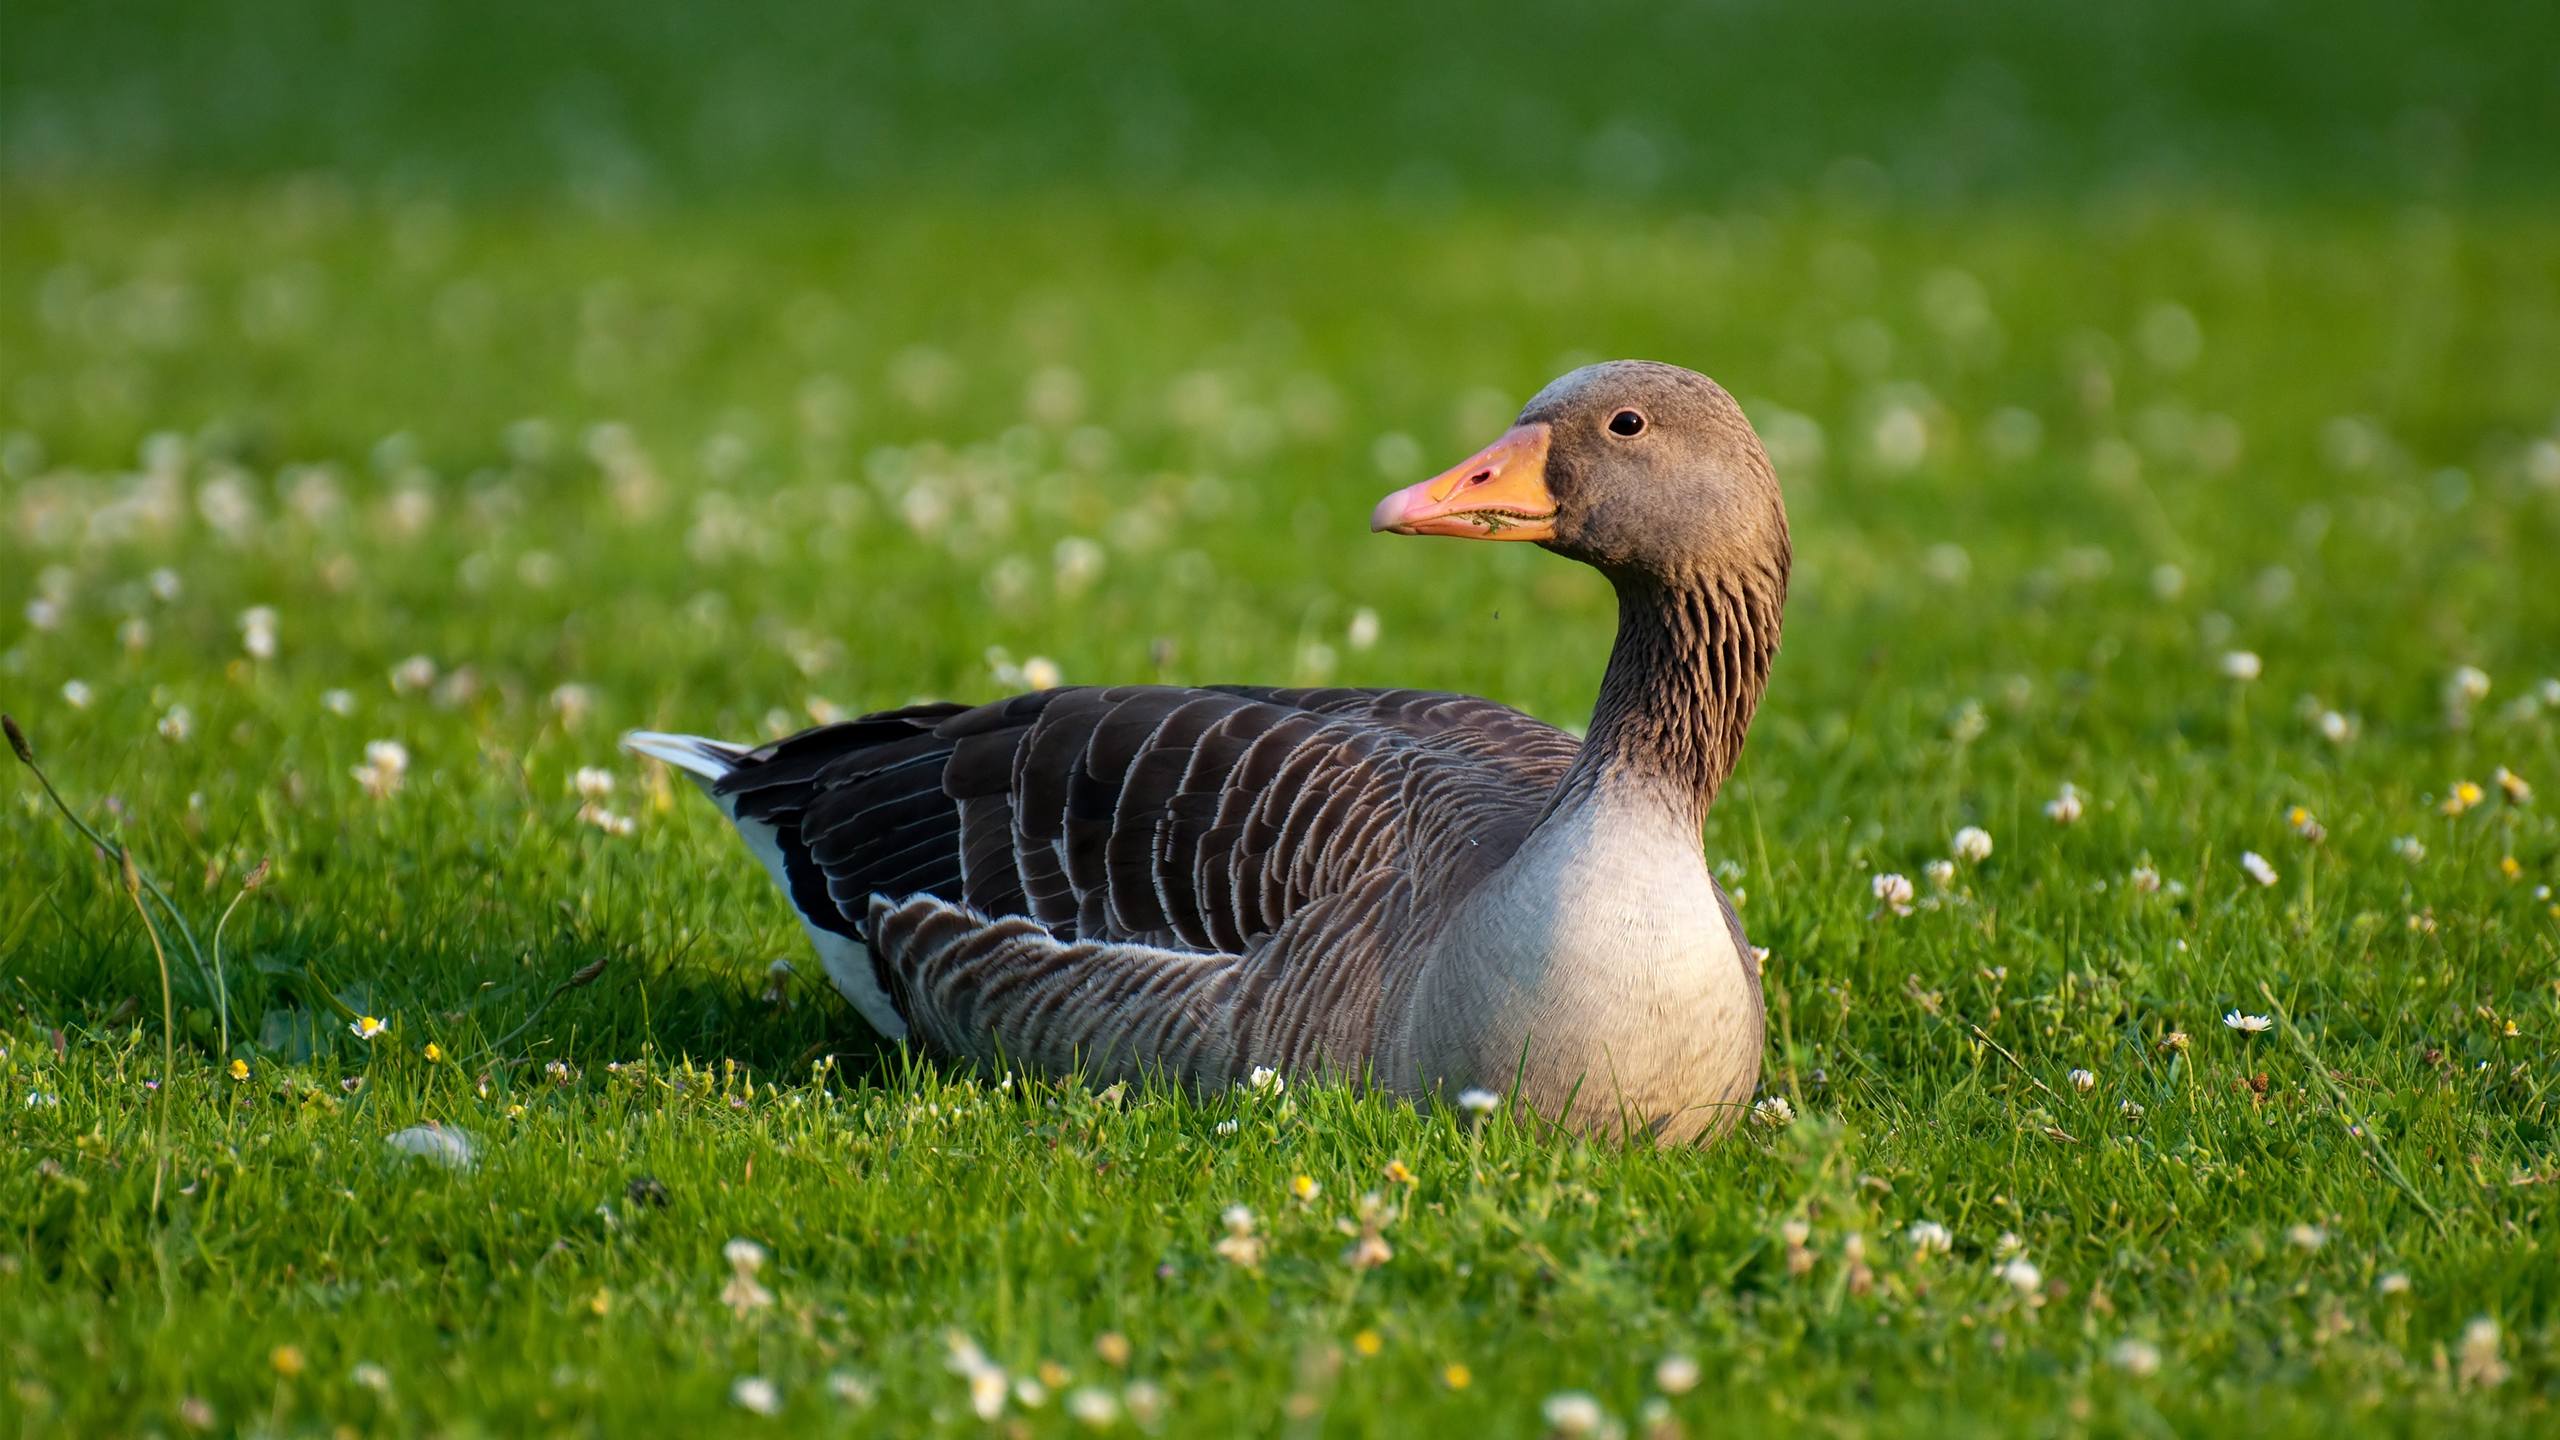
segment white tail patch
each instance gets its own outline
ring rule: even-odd
[[[688,774],[707,791],[713,783],[729,774],[746,748],[698,737],[659,732],[631,731],[622,736],[620,744],[627,751],[657,759]]]
[[[687,774],[700,786],[737,830],[752,854],[763,864],[799,918],[828,975],[838,989],[871,1026],[888,1040],[904,1040],[909,1028],[873,972],[870,950],[857,940],[818,924],[814,918],[797,910],[777,829],[767,822],[740,816],[736,797],[717,795],[712,787],[735,769],[748,748],[699,737],[633,730],[620,739],[624,750],[657,759]]]

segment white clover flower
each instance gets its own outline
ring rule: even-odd
[[[2245,683],[2257,680],[2262,672],[2262,661],[2254,651],[2234,650],[2223,653],[2219,661],[2221,673],[2228,678]]]
[[[2008,1260],[1998,1267],[1995,1273],[2014,1290],[2023,1295],[2033,1295],[2042,1288],[2043,1278],[2039,1269],[2022,1254]]]
[[[172,743],[186,743],[194,734],[194,717],[187,706],[179,704],[170,707],[157,722],[157,732],[166,740]]]
[[[2317,728],[2324,738],[2334,744],[2344,744],[2353,738],[2355,731],[2354,723],[2336,710],[2322,712],[2317,722]]]
[[[40,597],[27,601],[24,614],[30,628],[37,631],[52,631],[58,629],[62,621],[62,607],[53,600]]]
[[[1381,636],[1381,622],[1375,609],[1364,606],[1355,611],[1349,623],[1346,638],[1349,647],[1356,652],[1365,651],[1373,647]]]
[[[91,688],[81,680],[74,678],[65,681],[60,692],[65,703],[75,709],[86,709],[92,702],[94,697]]]
[[[1070,1393],[1065,1403],[1066,1412],[1074,1419],[1089,1428],[1098,1429],[1108,1428],[1118,1420],[1120,1409],[1119,1400],[1108,1391],[1093,1387],[1082,1387]]]
[[[2297,1248],[2309,1252],[2317,1251],[2325,1245],[2327,1238],[2325,1230],[2318,1226],[2298,1223],[2286,1230],[2288,1242]]]
[[[2067,1079],[2075,1091],[2086,1093],[2093,1089],[2097,1081],[2093,1072],[2085,1068],[2075,1068],[2068,1072]]]
[[[1547,1423],[1557,1434],[1570,1437],[1591,1435],[1600,1431],[1606,1419],[1606,1413],[1595,1398],[1584,1392],[1564,1392],[1548,1396],[1541,1409]]]
[[[1756,1103],[1751,1110],[1751,1117],[1757,1123],[1770,1128],[1783,1128],[1793,1123],[1797,1115],[1790,1102],[1782,1096],[1770,1096]]]
[[[595,703],[592,690],[587,686],[574,682],[565,682],[554,687],[548,698],[550,706],[567,727],[576,728],[591,711]]]
[[[2073,784],[2065,781],[2055,798],[2047,802],[2043,808],[2045,816],[2057,825],[2070,825],[2082,818],[2084,807],[2081,794]]]
[[[1701,1379],[1701,1368],[1695,1359],[1682,1353],[1663,1357],[1656,1365],[1653,1378],[1656,1388],[1666,1395],[1680,1395],[1694,1389]]]
[[[1285,1092],[1286,1080],[1270,1067],[1256,1066],[1249,1073],[1247,1081],[1249,1088],[1256,1091],[1268,1090],[1276,1095]]]
[[[440,669],[433,660],[422,654],[411,656],[395,665],[390,672],[390,684],[395,693],[404,694],[426,690],[435,684]]]
[[[1925,1256],[1946,1253],[1952,1249],[1953,1235],[1949,1228],[1934,1220],[1922,1219],[1913,1223],[1906,1232],[1906,1239],[1916,1253]]]
[[[1495,1091],[1482,1088],[1467,1088],[1457,1096],[1456,1103],[1459,1109],[1475,1117],[1489,1116],[1501,1107],[1502,1097]]]
[[[277,612],[270,606],[257,606],[243,612],[238,618],[244,651],[254,660],[272,660],[277,652]]]
[[[2127,1338],[2118,1342],[2110,1352],[2110,1361],[2117,1368],[2132,1376],[2146,1377],[2156,1373],[2161,1363],[2161,1353],[2155,1345],[2137,1338]]]
[[[2411,1280],[2405,1272],[2393,1271],[2381,1275],[2376,1282],[2377,1293],[2383,1296],[2396,1296],[2408,1293],[2411,1288]]]
[[[178,599],[183,592],[183,582],[178,572],[166,567],[153,569],[148,578],[148,586],[153,596],[164,603],[171,603]]]
[[[768,1260],[768,1252],[758,1242],[742,1237],[734,1237],[725,1243],[722,1250],[723,1257],[738,1273],[748,1275],[756,1274]]]
[[[1977,826],[1966,826],[1954,833],[1951,849],[1955,858],[1964,862],[1977,864],[1987,859],[1993,852],[1993,839],[1987,831]]]
[[[2135,867],[2128,876],[2128,883],[2135,892],[2142,894],[2152,894],[2161,890],[2162,880],[2156,868],[2146,863]]]
[[[351,691],[341,688],[333,688],[323,692],[319,700],[323,708],[333,715],[343,718],[351,716],[355,709],[355,698]]]
[[[2279,881],[2278,873],[2269,861],[2255,851],[2244,851],[2239,862],[2252,880],[2264,887],[2271,887]]]
[[[1901,874],[1888,872],[1875,876],[1871,883],[1872,894],[1879,903],[1879,915],[1888,912],[1897,915],[1910,915],[1915,891],[1909,879]]]
[[[733,1381],[730,1393],[732,1402],[740,1408],[761,1416],[770,1417],[779,1413],[782,1403],[779,1388],[772,1380],[759,1376],[742,1376]]]
[[[367,1361],[356,1364],[350,1371],[350,1379],[361,1388],[380,1394],[387,1394],[392,1387],[392,1379],[387,1369],[378,1363]]]
[[[2272,1028],[2273,1022],[2270,1016],[2247,1014],[2235,1009],[2225,1014],[2221,1019],[2228,1029],[2247,1034],[2262,1033]]]
[[[1924,876],[1935,890],[1947,890],[1952,888],[1956,875],[1955,862],[1944,859],[1932,859],[1924,864]]]
[[[2491,690],[2491,678],[2476,666],[2464,665],[2455,669],[2448,678],[2445,689],[2449,698],[2461,703],[2475,703],[2485,698]]]
[[[581,766],[572,775],[572,789],[579,797],[588,801],[601,801],[610,797],[616,788],[617,778],[612,772],[598,767]]]

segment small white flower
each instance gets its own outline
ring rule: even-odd
[[[2392,851],[2403,860],[2413,864],[2423,861],[2426,854],[2426,847],[2417,837],[2404,835],[2395,839],[2391,845]]]
[[[252,659],[272,660],[277,652],[277,612],[270,606],[257,606],[243,612],[238,618],[244,650]]]
[[[2410,1292],[2412,1282],[2405,1272],[2393,1271],[2386,1273],[2379,1277],[2376,1283],[2377,1293],[2384,1296],[2397,1296]]]
[[[2074,1068],[2068,1072],[2068,1081],[2077,1092],[2086,1093],[2093,1089],[2096,1083],[2096,1078],[2090,1070],[2083,1068]]]
[[[771,1417],[779,1413],[782,1403],[779,1388],[772,1380],[759,1376],[742,1376],[734,1381],[731,1388],[731,1400],[740,1408],[761,1416]]]
[[[194,731],[194,719],[190,710],[183,704],[171,706],[157,722],[158,733],[166,740],[172,743],[184,743],[190,739]]]
[[[1488,1116],[1501,1107],[1501,1097],[1496,1091],[1480,1088],[1469,1088],[1459,1093],[1456,1102],[1459,1109],[1473,1116],[1479,1117]]]
[[[59,628],[62,618],[62,608],[52,600],[40,597],[27,601],[24,612],[29,627],[38,631],[52,631]]]
[[[576,728],[593,708],[594,698],[592,690],[587,686],[574,682],[564,682],[553,689],[549,696],[549,705],[567,727]]]
[[[1548,1397],[1541,1408],[1547,1424],[1557,1433],[1566,1436],[1582,1436],[1598,1433],[1606,1418],[1605,1411],[1594,1397],[1584,1392],[1563,1392]]]
[[[2278,881],[2278,873],[2266,858],[2254,851],[2244,851],[2239,862],[2251,879],[2262,886],[2274,886]]]
[[[1996,1272],[2000,1279],[2021,1294],[2032,1295],[2041,1289],[2043,1281],[2040,1269],[2021,1254],[2010,1259],[1998,1267]]]
[[[1923,1219],[1913,1223],[1906,1233],[1906,1238],[1916,1253],[1924,1256],[1947,1253],[1952,1247],[1953,1239],[1952,1232],[1942,1224],[1933,1220]]]
[[[2464,665],[2455,669],[2448,678],[2446,692],[2448,698],[2464,704],[2475,703],[2485,698],[2491,689],[2491,678],[2476,666]]]
[[[1023,681],[1028,688],[1037,691],[1055,689],[1063,683],[1062,671],[1056,662],[1044,656],[1035,655],[1025,660],[1022,665]]]
[[[1231,1136],[1237,1133],[1239,1128],[1239,1122],[1234,1119],[1227,1119],[1219,1122],[1213,1127],[1216,1134],[1220,1136]]]
[[[1655,1387],[1666,1395],[1680,1395],[1694,1389],[1701,1379],[1701,1368],[1696,1360],[1687,1355],[1676,1354],[1665,1357],[1657,1363],[1654,1372]]]
[[[321,706],[333,715],[343,718],[352,715],[355,709],[355,697],[351,691],[341,688],[333,688],[323,692],[320,698]]]
[[[1956,874],[1955,862],[1944,859],[1932,859],[1924,864],[1924,876],[1933,888],[1944,891],[1952,888]]]
[[[1993,853],[1993,839],[1986,830],[1975,826],[1966,826],[1956,831],[1952,843],[1952,852],[1956,859],[1969,863],[1981,863]]]
[[[1349,623],[1347,641],[1350,648],[1356,652],[1371,649],[1380,637],[1381,623],[1376,610],[1364,606],[1355,611]]]
[[[2228,1029],[2247,1034],[2262,1033],[2272,1028],[2273,1021],[2270,1016],[2246,1014],[2236,1009],[2225,1014],[2221,1019]]]
[[[2159,873],[2152,865],[2144,864],[2135,867],[2128,876],[2128,883],[2135,892],[2142,894],[2151,894],[2160,891],[2162,881]]]
[[[2120,1103],[2120,1114],[2129,1121],[2138,1122],[2144,1118],[2146,1108],[2134,1101],[2127,1100]]]
[[[94,697],[90,687],[82,681],[75,678],[65,681],[61,689],[61,695],[66,704],[75,709],[86,709],[92,702]]]
[[[425,690],[433,686],[439,673],[439,668],[433,660],[424,655],[413,655],[394,666],[390,673],[390,682],[394,692],[404,694]]]
[[[1888,872],[1875,876],[1871,883],[1871,892],[1879,904],[1879,914],[1888,912],[1898,915],[1910,915],[1915,891],[1909,879],[1901,874]]]
[[[387,1023],[374,1016],[364,1015],[351,1022],[347,1027],[355,1037],[369,1043],[387,1031]]]
[[[2309,1224],[2296,1224],[2288,1229],[2287,1238],[2289,1243],[2306,1252],[2319,1250],[2327,1241],[2325,1229]]]
[[[577,818],[611,835],[619,837],[628,837],[636,832],[636,822],[632,817],[618,813],[600,804],[589,802],[580,808]]]
[[[602,801],[611,796],[616,788],[617,778],[611,771],[596,767],[582,766],[575,771],[572,778],[572,788],[579,797],[588,801]]]
[[[1751,1115],[1755,1122],[1771,1128],[1783,1128],[1793,1123],[1796,1118],[1796,1114],[1790,1102],[1782,1096],[1770,1096],[1752,1106]]]
[[[2043,808],[2047,818],[2057,825],[2069,825],[2075,823],[2082,817],[2084,808],[2081,794],[2074,785],[2064,782],[2055,798],[2047,802]]]
[[[1066,1412],[1078,1422],[1092,1429],[1106,1429],[1117,1421],[1120,1409],[1118,1399],[1106,1390],[1084,1386],[1070,1393],[1065,1403]]]
[[[1257,1091],[1267,1090],[1277,1094],[1286,1091],[1285,1079],[1270,1067],[1256,1066],[1248,1074],[1248,1087]]]
[[[757,1273],[768,1260],[768,1252],[761,1245],[750,1239],[736,1236],[723,1245],[723,1257],[738,1274],[751,1275]]]
[[[148,586],[154,597],[164,603],[171,603],[178,599],[183,592],[183,582],[178,573],[166,566],[152,571],[148,578]]]
[[[2221,673],[2228,678],[2245,683],[2257,680],[2262,672],[2262,661],[2256,653],[2244,650],[2232,650],[2224,653],[2220,660]]]
[[[149,622],[137,616],[126,620],[118,627],[119,642],[127,652],[138,653],[148,648],[152,633]]]
[[[2354,723],[2337,711],[2331,710],[2322,713],[2317,722],[2319,731],[2325,739],[2334,744],[2343,744],[2352,739],[2354,734]]]
[[[356,1364],[350,1371],[350,1379],[360,1387],[378,1394],[387,1394],[392,1387],[392,1379],[387,1369],[378,1363],[368,1361]]]
[[[2126,1338],[2113,1347],[2110,1353],[2111,1363],[2128,1374],[2145,1378],[2156,1373],[2161,1363],[2161,1353],[2155,1345],[2137,1338]]]

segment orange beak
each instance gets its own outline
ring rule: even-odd
[[[1553,538],[1557,505],[1545,482],[1545,465],[1550,443],[1550,427],[1542,423],[1516,426],[1491,445],[1445,473],[1385,496],[1372,511],[1372,530],[1411,535],[1435,535],[1482,539],[1543,541]]]

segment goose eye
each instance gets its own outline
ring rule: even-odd
[[[1610,419],[1607,426],[1610,432],[1621,437],[1632,437],[1642,433],[1646,426],[1646,419],[1638,412],[1631,409],[1617,411]]]

